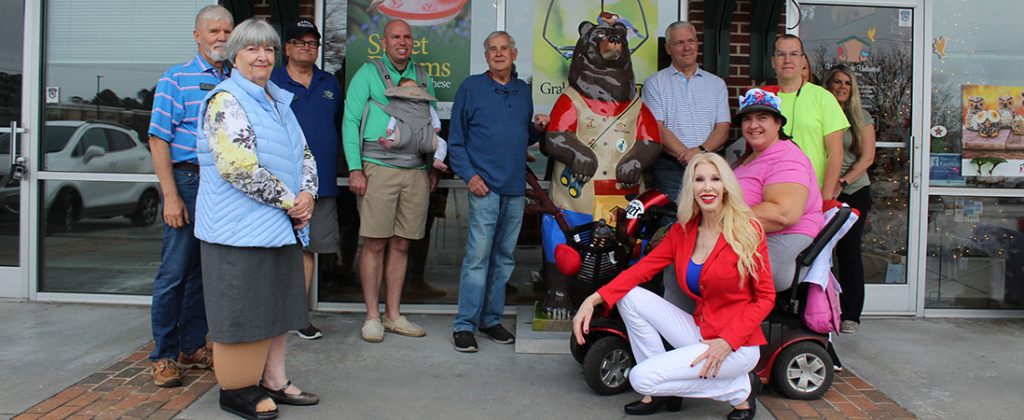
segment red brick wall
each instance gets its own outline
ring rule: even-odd
[[[300,17],[312,20],[315,18],[315,0],[298,0]],[[269,18],[270,14],[270,0],[252,0],[253,10],[256,17]]]
[[[730,48],[730,65],[728,77],[724,77],[729,94],[730,106],[734,114],[737,106],[737,97],[747,89],[752,83],[749,73],[750,36],[751,10],[751,2],[757,0],[738,0],[732,13]],[[689,1],[689,12],[687,20],[693,24],[697,29],[699,39],[703,40],[704,16],[704,2],[697,0]],[[778,26],[780,35],[785,33],[785,12],[778,19]],[[698,60],[702,63],[703,59],[702,53]]]

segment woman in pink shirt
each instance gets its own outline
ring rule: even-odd
[[[733,124],[741,126],[742,134],[753,151],[740,160],[735,172],[744,194],[744,199],[766,231],[769,255],[776,291],[787,290],[793,283],[796,256],[808,246],[824,225],[821,208],[822,200],[815,172],[808,158],[795,143],[791,142],[782,130],[787,120],[780,111],[781,101],[774,93],[755,88],[740,97],[740,109],[733,119]]]

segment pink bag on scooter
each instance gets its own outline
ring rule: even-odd
[[[823,288],[819,285],[812,283],[808,284],[804,314],[804,324],[813,331],[824,334],[840,331],[841,314],[837,280],[829,273],[828,287]]]

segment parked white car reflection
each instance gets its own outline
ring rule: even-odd
[[[153,172],[150,153],[138,139],[135,131],[115,123],[83,121],[48,121],[42,140],[45,154],[43,165],[45,170],[60,172],[124,173],[140,174]],[[125,216],[136,226],[149,226],[155,222],[159,214],[159,191],[156,183],[64,180],[49,180],[44,183],[46,227],[50,233],[69,232],[77,221],[83,218],[106,218]],[[20,193],[17,187],[0,188],[0,212],[18,214]],[[5,137],[0,140],[0,151],[9,151],[9,139]],[[9,156],[0,153],[0,162],[9,162]]]

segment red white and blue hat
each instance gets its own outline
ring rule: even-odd
[[[781,111],[781,99],[775,94],[769,91],[758,88],[752,88],[739,97],[739,109],[733,119],[733,125],[740,125],[742,120],[742,116],[748,113],[760,111],[767,112],[776,115],[781,119],[783,127],[787,120]]]

